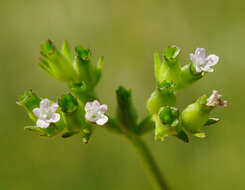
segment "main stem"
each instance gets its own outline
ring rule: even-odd
[[[153,184],[155,189],[158,190],[169,190],[169,188],[166,182],[157,165],[151,153],[146,145],[140,137],[134,134],[126,134],[126,136],[135,148],[139,155],[141,159],[143,165],[145,169],[146,169]]]

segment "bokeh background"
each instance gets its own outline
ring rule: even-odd
[[[105,56],[103,76],[97,90],[101,100],[109,105],[110,113],[114,114],[116,105],[115,90],[120,84],[133,90],[133,97],[141,119],[147,114],[145,103],[154,87],[153,68],[153,52],[161,52],[169,45],[175,44],[183,48],[180,59],[183,64],[189,62],[189,53],[198,47],[205,47],[209,53],[214,53],[220,56],[220,62],[215,68],[215,72],[207,75],[200,81],[187,89],[178,92],[178,104],[181,109],[203,94],[208,93],[217,88],[229,102],[229,107],[224,109],[219,108],[212,114],[223,119],[216,127],[209,127],[207,139],[203,140],[192,138],[190,144],[185,144],[171,137],[164,142],[154,142],[152,132],[144,137],[173,190],[231,190],[245,190],[245,154],[244,97],[245,67],[244,63],[245,25],[245,3],[241,0],[208,0],[204,1],[192,0],[188,1],[176,0],[125,0],[121,1],[111,0],[44,0],[40,1],[22,0],[0,0],[0,103],[1,107],[0,112],[1,123],[0,132],[0,190],[41,190],[45,189],[60,190],[76,189],[93,190],[148,190],[152,189],[135,152],[128,142],[109,133],[101,128],[97,129],[88,145],[83,145],[79,136],[64,140],[59,136],[51,139],[41,138],[35,134],[24,131],[23,126],[32,124],[24,110],[15,104],[16,98],[28,89],[32,89],[43,97],[48,97],[54,100],[67,91],[66,86],[52,78],[39,68],[38,64],[40,44],[47,39],[53,39],[59,47],[65,38],[74,46],[79,44],[92,49],[95,61],[101,55]]]

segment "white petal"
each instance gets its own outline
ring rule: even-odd
[[[217,64],[219,60],[219,57],[213,54],[209,55],[206,59],[206,65],[209,66],[213,66]]]
[[[91,102],[87,102],[85,106],[85,110],[86,112],[92,109],[92,103]]]
[[[55,123],[58,122],[60,119],[60,114],[56,113],[54,113],[51,118],[51,119],[46,122],[50,122]]]
[[[100,103],[96,100],[95,99],[92,103],[93,108],[98,108],[100,105]]]
[[[103,125],[108,121],[108,117],[104,115],[103,116],[95,122],[97,123],[95,124],[99,125]]]
[[[53,103],[50,107],[51,112],[55,113],[58,107],[59,107],[57,103]]]
[[[207,66],[205,67],[201,67],[202,71],[209,72],[213,72],[215,70]]]
[[[194,65],[196,72],[202,72],[202,70],[199,65],[200,64],[194,64]]]
[[[40,103],[40,108],[48,108],[49,106],[49,100],[47,99],[43,99]]]
[[[38,119],[36,124],[37,126],[38,127],[43,128],[47,128],[49,125],[49,123],[43,120],[39,119]]]
[[[106,104],[102,104],[104,105],[101,105],[99,109],[100,111],[100,112],[104,114],[107,110],[108,108]]]
[[[88,112],[85,114],[86,121],[87,120],[91,122],[94,122],[98,119],[93,117],[92,118],[92,113]]]
[[[196,58],[194,54],[192,52],[190,55],[190,59],[194,64],[196,62]]]
[[[34,115],[38,118],[40,117],[40,108],[34,108],[33,111]]]
[[[195,55],[199,57],[204,58],[206,57],[206,50],[203,48],[197,48],[195,52]]]

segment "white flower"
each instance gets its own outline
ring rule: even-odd
[[[58,109],[58,105],[57,103],[53,103],[50,107],[50,101],[47,99],[43,99],[40,103],[40,108],[35,108],[34,107],[33,112],[38,119],[36,125],[38,127],[43,128],[47,128],[50,124],[51,123],[55,123],[59,121],[60,119],[60,114],[56,113],[57,107]]]
[[[227,105],[227,101],[222,101],[221,99],[222,95],[217,92],[219,91],[213,90],[212,94],[211,95],[207,100],[207,101],[206,105],[212,107],[216,107],[218,105],[224,107],[228,106]]]
[[[196,72],[201,72],[203,71],[208,72],[212,72],[215,70],[210,67],[213,66],[217,64],[219,60],[219,57],[213,54],[211,54],[206,57],[206,50],[203,48],[197,48],[194,55],[193,53],[190,54],[190,58],[194,65]]]
[[[105,115],[104,114],[107,110],[107,106],[106,104],[100,105],[100,103],[96,100],[92,101],[94,102],[87,102],[85,106],[85,110],[86,112],[85,116],[86,120],[91,121],[89,122],[94,122],[98,125],[103,125],[108,121],[108,117]]]

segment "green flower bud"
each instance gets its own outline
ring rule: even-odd
[[[175,106],[176,102],[176,96],[174,90],[174,84],[166,81],[161,82],[157,83],[157,88],[155,89],[150,97],[147,102],[147,108],[151,114],[156,114],[158,113],[160,108],[164,106]]]
[[[159,56],[160,55],[156,53],[154,56],[155,68],[155,77],[157,82],[167,81],[168,82],[172,82],[176,84],[178,84],[180,81],[180,76],[181,70],[178,61],[178,57],[180,53],[180,48],[179,48],[176,46],[171,46],[167,48],[164,53],[164,60],[162,63]]]
[[[221,96],[217,91],[213,91],[212,95],[209,98],[205,95],[200,98],[194,103],[190,105],[182,112],[181,117],[183,126],[185,129],[199,137],[204,137],[203,133],[200,133],[200,131],[205,125],[209,125],[218,122],[212,121],[215,119],[210,119],[210,114],[213,109],[218,105],[223,107],[226,106],[226,101],[224,101],[220,100]]]
[[[63,137],[67,137],[77,133],[81,132],[82,130],[85,126],[85,115],[84,106],[79,104],[74,97],[70,94],[65,94],[67,95],[63,95],[59,100],[58,103],[62,111],[62,115],[66,126],[66,130],[67,130],[63,136]]]

